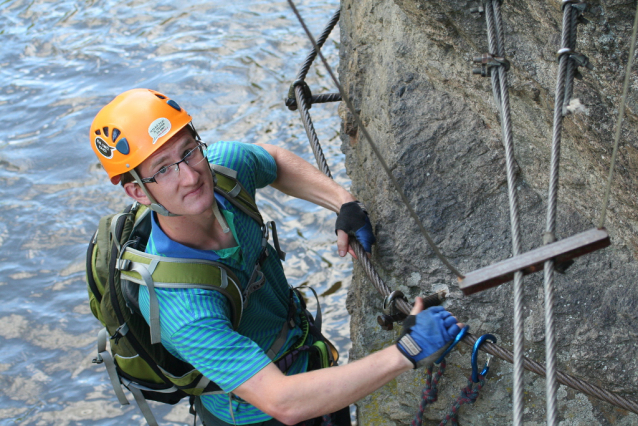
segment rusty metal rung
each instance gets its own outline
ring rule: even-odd
[[[513,280],[514,272],[521,271],[525,275],[543,270],[545,261],[553,259],[559,264],[609,246],[610,242],[609,236],[606,230],[602,229],[593,229],[553,243],[535,249],[523,254],[477,270],[467,274],[464,279],[460,281],[460,288],[466,296]]]

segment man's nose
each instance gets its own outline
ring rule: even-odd
[[[179,164],[179,177],[181,181],[186,183],[198,180],[199,172],[192,166],[186,163],[187,162],[183,162]]]

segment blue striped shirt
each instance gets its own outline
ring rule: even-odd
[[[266,281],[265,285],[251,296],[237,331],[232,330],[230,304],[220,292],[198,289],[156,289],[160,310],[162,344],[176,357],[189,363],[227,392],[231,392],[252,377],[272,361],[265,354],[277,337],[287,317],[290,289],[274,248],[268,244],[269,255],[262,266]],[[152,230],[145,252],[163,256],[212,260],[230,267],[240,280],[242,290],[246,286],[260,252],[262,233],[257,223],[222,197],[215,194],[216,198],[238,244],[237,248],[212,251],[194,249],[170,240],[160,227],[153,212]],[[273,182],[278,175],[275,160],[262,148],[255,145],[236,142],[218,142],[208,148],[208,162],[237,170],[237,178],[254,198],[256,190]],[[272,418],[250,404],[233,400],[233,416],[236,424],[248,424],[266,421]],[[224,421],[233,423],[230,411],[228,394],[202,396],[202,401],[208,410]],[[149,301],[147,287],[140,286],[139,303],[143,316],[149,321]],[[307,353],[303,353],[286,374],[297,374],[307,369]],[[288,333],[287,341],[280,353],[293,345],[303,332],[297,327]],[[295,322],[299,324],[299,310]]]

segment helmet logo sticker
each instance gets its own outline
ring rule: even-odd
[[[113,157],[113,148],[108,145],[102,138],[98,137],[96,137],[94,141],[96,148],[105,158],[110,159]]]
[[[159,138],[167,134],[171,129],[171,122],[166,118],[158,118],[149,125],[148,132],[149,136],[153,139],[153,144],[155,144]]]

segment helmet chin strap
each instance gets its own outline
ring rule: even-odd
[[[225,219],[221,213],[219,209],[218,204],[214,197],[213,212],[221,227],[224,234],[227,234],[230,230],[230,229]],[[217,178],[211,166],[210,169],[212,174],[213,182],[216,187],[217,184]]]
[[[174,217],[175,216],[180,216],[170,212],[163,206],[157,202],[147,189],[145,185],[141,180],[134,168],[130,172],[133,177],[151,203],[148,207],[153,211],[161,215],[166,216]]]

